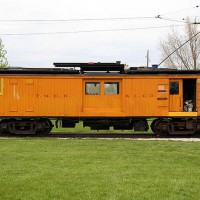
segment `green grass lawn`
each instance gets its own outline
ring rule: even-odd
[[[94,200],[98,199],[113,200],[190,200],[200,200],[200,142],[194,142],[156,141],[114,140],[76,139],[61,140],[59,139],[36,139],[32,138],[20,139],[0,139],[0,152],[1,158],[0,173],[0,200],[10,200],[14,199],[19,200],[61,200],[65,199],[70,200]]]

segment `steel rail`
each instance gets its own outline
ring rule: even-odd
[[[150,139],[169,138],[200,138],[200,135],[184,134],[173,134],[169,135],[157,134],[152,134],[142,133],[138,134],[126,133],[65,133],[61,132],[63,133],[52,133],[45,135],[24,134],[18,134],[12,135],[4,134],[0,134],[0,137],[19,138],[37,137],[38,138],[75,138],[79,139],[90,138],[96,139],[94,138],[111,139]]]

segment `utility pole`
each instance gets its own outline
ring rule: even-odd
[[[194,62],[194,68],[196,71],[197,67],[197,55],[195,55]],[[193,24],[199,25],[200,23],[200,22],[196,22],[196,18],[195,21]],[[197,41],[197,40],[196,39],[196,41]]]
[[[146,54],[147,62],[147,69],[149,66],[149,61],[150,63],[149,54],[149,50],[147,50],[147,56]]]

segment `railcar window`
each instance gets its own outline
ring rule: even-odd
[[[170,94],[179,94],[179,82],[170,82]]]
[[[105,82],[104,85],[104,92],[106,95],[119,94],[119,82]]]
[[[85,94],[90,95],[100,95],[100,82],[86,82],[85,85]]]

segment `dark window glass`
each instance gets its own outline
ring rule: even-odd
[[[90,95],[100,95],[100,82],[86,82],[85,85],[85,94]]]
[[[173,95],[178,94],[179,94],[179,82],[170,82],[170,94],[175,94]]]
[[[106,95],[119,94],[119,82],[105,82],[104,85],[104,92]]]

